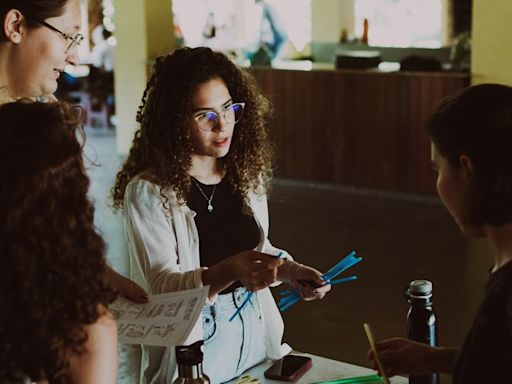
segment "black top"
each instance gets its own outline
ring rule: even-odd
[[[512,360],[512,262],[509,262],[491,275],[486,285],[485,296],[475,319],[456,360],[453,372],[453,384],[488,383],[512,383],[512,374],[511,370]]]
[[[203,266],[210,267],[226,258],[242,251],[254,249],[259,244],[260,238],[260,230],[253,216],[243,213],[243,204],[241,196],[233,192],[228,181],[224,178],[220,183],[216,185],[211,203],[213,210],[209,213],[208,206],[208,201],[214,189],[214,185],[205,185],[193,178],[191,189],[187,197],[187,206],[196,212],[195,221],[198,230],[200,259]],[[242,285],[237,281],[221,293],[229,292]],[[202,190],[206,197],[199,191]]]

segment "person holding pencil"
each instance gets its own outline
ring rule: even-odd
[[[257,87],[252,77],[229,60],[224,54],[202,47],[178,49],[171,54],[157,58],[138,113],[140,128],[136,133],[129,156],[118,174],[113,192],[114,206],[123,210],[130,253],[132,277],[152,294],[209,286],[209,297],[200,319],[186,344],[204,338],[204,369],[214,384],[229,381],[247,369],[269,358],[279,358],[290,350],[281,344],[283,330],[282,319],[268,287],[282,281],[300,289],[303,298],[309,300],[323,297],[330,288],[317,270],[293,261],[288,253],[272,246],[268,239],[268,215],[266,195],[271,182],[271,148],[266,125],[271,106]],[[143,348],[144,379],[150,382],[171,382],[175,371],[174,348]],[[237,308],[246,303],[238,313]]]
[[[493,263],[485,289],[485,295],[471,328],[461,348],[434,347],[402,338],[388,339],[377,343],[378,356],[386,373],[390,376],[398,374],[426,374],[438,372],[452,374],[454,384],[499,383],[511,382],[510,364],[512,360],[512,154],[512,87],[496,84],[482,84],[470,87],[443,101],[431,117],[427,126],[432,144],[432,164],[437,173],[437,189],[441,200],[464,234],[471,237],[487,237],[494,254]],[[369,350],[369,357],[377,368],[375,353]]]

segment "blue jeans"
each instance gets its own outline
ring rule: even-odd
[[[229,320],[246,296],[247,290],[241,286],[231,293],[219,295],[214,305],[203,307],[202,314],[204,347],[203,371],[209,376],[212,384],[219,384],[230,380],[238,376],[246,370],[260,363],[266,359],[266,354],[264,340],[264,331],[261,313],[256,294],[252,295],[251,300],[244,307],[238,316],[229,323]]]

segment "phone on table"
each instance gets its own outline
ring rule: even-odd
[[[287,355],[282,358],[274,362],[273,365],[264,372],[264,376],[269,379],[284,381],[296,381],[306,372],[312,367],[312,358],[305,356],[291,355]]]

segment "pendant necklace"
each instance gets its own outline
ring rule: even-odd
[[[212,202],[217,185],[216,183],[213,187],[213,189],[211,194],[209,198],[204,192],[199,185],[199,183],[194,179],[196,178],[192,178],[192,180],[200,192],[204,197],[207,200],[208,204],[207,208],[210,213],[212,212],[214,208],[212,204]]]

